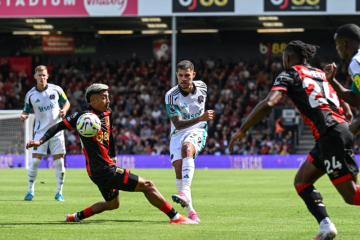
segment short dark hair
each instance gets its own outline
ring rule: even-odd
[[[85,98],[88,103],[90,103],[91,96],[95,94],[99,94],[103,91],[107,91],[109,87],[108,86],[104,84],[95,83],[91,85],[86,89],[85,96]]]
[[[360,42],[360,28],[358,25],[350,23],[351,24],[347,24],[343,25],[337,29],[336,33],[338,38],[344,38],[355,41]]]
[[[293,52],[299,57],[303,60],[306,59],[310,59],[314,57],[316,53],[318,46],[309,44],[307,44],[299,40],[294,40],[296,41],[291,41],[286,47],[285,51],[291,51]]]
[[[177,65],[177,69],[186,70],[186,69],[190,68],[191,71],[194,71],[194,66],[192,62],[188,60],[184,60],[180,62]]]

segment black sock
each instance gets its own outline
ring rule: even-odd
[[[77,213],[77,218],[78,216],[79,220],[82,220],[86,218],[84,212],[85,211],[81,211]]]
[[[308,209],[317,220],[319,224],[324,218],[329,217],[326,210],[325,206],[323,203],[323,199],[321,195],[316,189],[313,185],[309,185],[300,192],[299,195],[304,201]]]
[[[176,217],[174,216],[178,213],[177,212],[173,207],[169,212],[166,213],[169,218],[172,219],[174,217]]]

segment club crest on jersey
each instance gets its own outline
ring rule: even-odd
[[[52,100],[54,100],[55,99],[55,95],[53,94],[51,94],[49,98]]]
[[[198,97],[198,101],[200,104],[204,102],[204,95],[203,97],[202,95]]]

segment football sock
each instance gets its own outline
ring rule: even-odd
[[[29,167],[28,172],[28,180],[29,190],[27,191],[34,191],[34,187],[38,172],[38,167],[40,163],[41,159],[36,158],[32,158],[32,160]]]
[[[360,187],[358,187],[356,191],[354,196],[354,200],[353,204],[356,205],[360,205]]]
[[[65,177],[65,173],[64,160],[65,159],[61,158],[54,161],[55,167],[55,173],[57,185],[57,192],[61,194],[62,194],[63,185]]]
[[[176,179],[176,184],[177,190],[182,191],[182,179]]]
[[[91,207],[87,207],[87,208],[80,212],[76,213],[76,218],[80,219],[78,220],[84,220],[82,219],[88,218],[94,215],[94,214],[91,209]]]
[[[302,185],[296,189],[300,197],[302,198],[311,214],[316,218],[319,224],[324,219],[329,217],[326,210],[324,203],[323,204],[323,199],[321,195],[312,184],[306,184]]]
[[[195,168],[194,159],[192,158],[184,158],[182,164],[182,192],[184,192],[191,202],[191,192],[190,188],[194,173]]]
[[[160,210],[166,214],[167,214],[167,215],[170,219],[177,220],[179,218],[179,214],[177,212],[167,200],[163,205],[163,206],[158,209]]]

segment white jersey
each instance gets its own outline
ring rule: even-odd
[[[197,117],[201,116],[205,111],[205,104],[207,93],[207,87],[205,83],[201,81],[193,81],[195,89],[194,93],[186,93],[182,91],[179,85],[174,87],[168,91],[165,97],[166,107],[170,118],[178,116],[182,116],[182,120],[188,120]],[[171,135],[170,137],[191,131],[197,131],[195,130],[203,131],[207,131],[207,121],[203,121],[196,124],[185,129],[177,130],[171,121]]]
[[[358,51],[353,57],[350,63],[348,68],[348,72],[351,77],[353,81],[351,91],[355,94],[360,94],[360,50],[358,50]]]
[[[34,109],[35,117],[35,121],[34,134],[43,134],[51,127],[55,124],[61,121],[60,114],[59,110],[60,110],[59,102],[65,103],[67,99],[66,95],[62,88],[56,85],[48,83],[44,91],[39,91],[34,87],[26,94],[25,101],[24,112],[29,113]],[[58,136],[62,134],[62,131],[61,131],[54,136]]]

